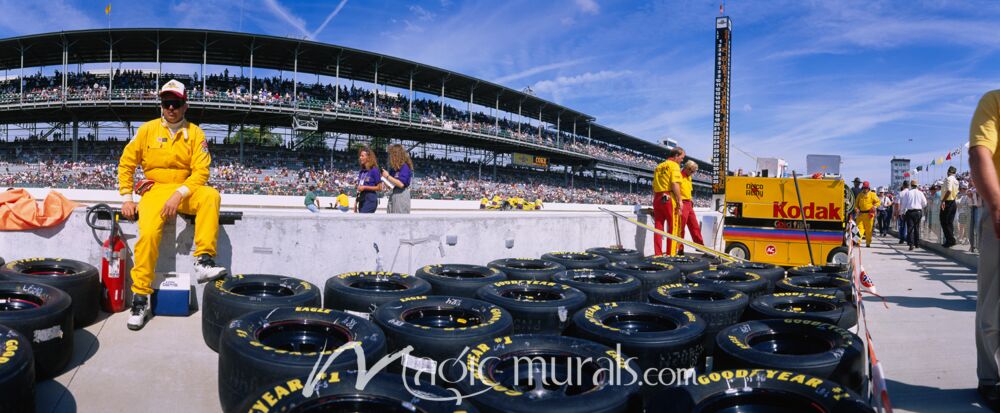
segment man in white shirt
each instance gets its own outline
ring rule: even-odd
[[[907,243],[911,251],[918,245],[920,240],[919,231],[920,224],[923,212],[923,208],[927,206],[927,200],[924,194],[917,187],[917,180],[911,181],[911,190],[901,195],[898,202],[906,220],[907,230]]]
[[[877,217],[880,236],[883,237],[889,232],[889,225],[893,203],[893,200],[884,187],[879,188],[879,189],[879,197],[880,203],[877,209],[878,214]]]
[[[905,194],[910,191],[909,182],[904,182],[899,193],[897,194],[896,201],[894,205],[894,216],[897,220],[899,228],[898,227],[899,239],[899,244],[907,243],[908,235],[905,217],[905,212],[907,211],[901,209],[900,202]]]

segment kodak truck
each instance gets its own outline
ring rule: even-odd
[[[844,183],[842,179],[822,179],[798,178],[802,205],[800,209],[793,178],[775,178],[730,176],[726,180],[725,212],[723,236],[726,253],[753,261],[770,263],[783,266],[810,265],[809,251],[803,226],[803,215],[816,265],[832,262],[847,263],[848,256],[844,241],[845,211]]]

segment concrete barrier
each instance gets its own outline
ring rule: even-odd
[[[549,251],[581,251],[588,248],[616,244],[614,218],[600,212],[511,211],[422,211],[410,215],[358,214],[329,211],[313,215],[304,209],[271,208],[267,209],[244,209],[243,218],[234,224],[221,226],[218,241],[217,262],[237,273],[269,273],[295,276],[320,285],[333,275],[351,271],[375,270],[379,265],[385,270],[411,273],[423,265],[445,263],[485,264],[495,259],[513,257],[537,257]],[[76,259],[98,265],[101,260],[100,244],[107,236],[107,231],[92,231],[85,222],[86,211],[81,207],[66,221],[57,227],[27,231],[0,232],[0,256],[8,260],[44,256]],[[157,272],[190,272],[193,264],[193,224],[180,218],[165,225]],[[652,254],[652,234],[626,222],[619,222],[622,245]],[[133,222],[121,222],[130,249],[135,247],[137,228]],[[703,231],[706,242],[710,244],[717,228],[707,224]],[[95,201],[79,197],[92,195],[62,191],[80,201]],[[450,209],[447,203],[464,201],[432,201],[442,210]],[[716,214],[702,211],[701,216],[710,216],[706,223],[714,223]],[[651,218],[641,213],[637,219],[651,224]],[[589,211],[596,211],[596,205],[588,205]],[[232,203],[222,209],[232,210]]]

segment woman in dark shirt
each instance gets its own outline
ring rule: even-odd
[[[376,156],[372,150],[367,146],[362,145],[359,149],[359,159],[360,169],[357,189],[358,193],[357,202],[357,212],[362,213],[374,213],[378,205],[378,196],[377,191],[382,191],[382,186],[379,169]]]
[[[388,201],[387,212],[391,214],[406,214],[410,213],[410,186],[413,169],[412,161],[404,147],[398,144],[393,144],[388,147],[389,163],[389,170],[382,170],[382,177],[393,186],[388,197]]]

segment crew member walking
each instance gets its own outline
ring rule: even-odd
[[[919,246],[920,238],[920,228],[923,210],[927,205],[927,200],[923,192],[918,189],[916,180],[911,180],[911,188],[907,191],[903,192],[897,201],[903,214],[906,223],[907,241],[910,251],[914,250],[915,246]]]
[[[693,176],[699,168],[697,163],[692,160],[688,160],[684,165],[682,172],[681,189],[682,209],[681,214],[680,237],[684,237],[686,230],[690,232],[692,240],[699,245],[704,245],[699,222],[694,210],[693,199]],[[683,254],[683,245],[680,245],[678,251]]]
[[[910,187],[909,182],[904,182],[901,187],[900,191],[897,195],[894,207],[894,216],[896,219],[898,224],[899,238],[899,244],[903,244],[907,242],[908,238],[907,232],[908,228],[905,216],[906,210],[902,208],[900,204],[906,192],[910,191]]]
[[[942,245],[945,249],[956,245],[956,239],[954,233],[954,224],[956,212],[956,201],[959,190],[959,183],[955,175],[957,171],[954,166],[950,166],[947,171],[948,175],[945,181],[944,188],[944,192],[942,196],[941,211],[941,224],[945,240]]]
[[[195,215],[194,240],[196,261],[194,271],[198,282],[204,282],[224,276],[228,271],[214,262],[219,221],[220,195],[216,189],[206,185],[209,177],[211,158],[203,130],[183,117],[187,109],[185,87],[180,81],[171,80],[162,86],[160,93],[162,117],[143,124],[125,148],[119,162],[118,179],[119,192],[123,196],[122,213],[127,219],[134,219],[138,211],[138,238],[134,252],[134,266],[131,272],[133,296],[131,314],[127,321],[128,329],[140,330],[151,316],[150,306],[151,282],[154,276],[164,222],[175,218],[177,212]],[[141,166],[146,178],[137,188],[133,189],[135,169]],[[142,197],[137,205],[133,198],[133,190]]]
[[[1000,246],[1000,154],[997,150],[1000,124],[1000,90],[989,92],[982,97],[973,116],[970,129],[970,163],[971,175],[978,193],[983,202],[979,241],[980,249],[986,253],[980,253],[977,280],[976,331],[978,391],[989,407],[995,411],[1000,411],[1000,339],[1000,253]]]
[[[681,219],[680,215],[681,195],[680,183],[682,179],[679,163],[685,158],[685,151],[679,147],[674,147],[670,151],[666,160],[658,165],[654,171],[653,184],[654,198],[653,196],[654,225],[656,229],[663,231],[666,222],[665,232],[675,235],[680,235]],[[663,249],[663,236],[654,233],[654,255],[676,255],[678,243],[667,238],[666,245],[666,250]]]
[[[866,242],[866,247],[870,247],[873,229],[873,223],[876,209],[880,204],[878,196],[870,190],[870,182],[864,181],[862,188],[856,199],[855,206],[855,212],[859,229]]]

